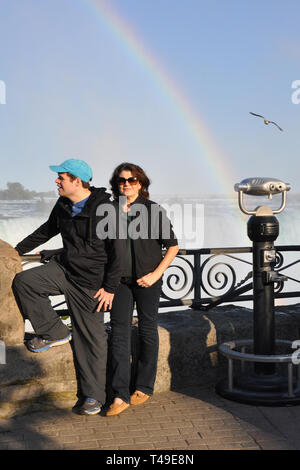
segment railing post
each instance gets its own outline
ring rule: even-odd
[[[194,253],[194,302],[200,302],[201,300],[201,254],[200,252],[199,252]]]

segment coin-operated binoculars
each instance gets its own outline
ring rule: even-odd
[[[275,350],[277,345],[286,346],[292,346],[290,341],[275,339],[274,283],[283,282],[288,279],[274,270],[276,262],[276,253],[274,242],[279,234],[279,223],[275,215],[283,211],[286,204],[286,194],[290,189],[290,185],[273,178],[249,178],[234,186],[238,194],[239,206],[242,212],[250,216],[247,226],[248,236],[253,243],[253,340],[239,340],[222,344],[218,350],[228,358],[228,378],[217,385],[216,389],[221,395],[233,400],[251,404],[271,405],[300,403],[300,367],[298,371],[298,380],[296,384],[293,375],[293,354],[278,355]],[[274,210],[265,205],[259,206],[254,210],[247,210],[244,204],[244,194],[255,196],[267,196],[270,200],[274,194],[281,194],[282,198],[280,207]],[[234,377],[233,364],[234,359],[241,362],[240,373],[238,377]],[[277,370],[279,363],[288,363],[288,373],[282,373]],[[248,361],[254,365],[250,372],[245,372],[245,365]],[[253,348],[251,353],[245,352],[247,348]]]

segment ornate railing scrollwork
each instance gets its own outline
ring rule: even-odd
[[[193,290],[194,286],[194,267],[192,263],[187,259],[179,255],[175,259],[172,265],[165,271],[163,284],[162,293],[161,297],[166,300],[179,299],[183,299],[187,297]]]
[[[284,262],[284,258],[283,254],[279,251],[276,251],[276,256],[275,261],[274,270],[279,271],[283,266]],[[283,290],[284,286],[284,282],[278,282],[274,283],[274,293],[277,294],[281,292]]]
[[[281,252],[276,250],[276,254],[275,263],[274,269],[278,271],[283,265],[284,261],[284,258]]]
[[[231,248],[209,248],[180,250],[174,261],[168,268],[163,277],[163,284],[160,307],[173,307],[189,305],[195,309],[207,309],[225,302],[240,302],[253,300],[252,283],[252,247],[233,247]],[[300,252],[300,245],[276,247],[276,259],[274,269],[279,273],[287,276],[288,282],[278,282],[274,284],[274,298],[285,298],[300,297],[299,280],[297,278],[300,260],[298,252]],[[41,257],[37,255],[26,255],[22,257],[23,263],[38,263]],[[294,290],[287,289],[294,286]],[[292,255],[291,261],[287,258]],[[295,260],[295,253],[298,257]]]
[[[238,248],[235,247],[231,248],[217,248],[193,250],[181,250],[175,262],[176,265],[178,257],[194,256],[193,271],[189,285],[188,293],[184,295],[179,299],[172,294],[161,296],[166,301],[161,302],[161,306],[168,306],[186,305],[185,299],[190,295],[192,296],[191,307],[198,309],[207,309],[225,302],[234,302],[253,301],[252,258],[252,247],[248,247]],[[282,246],[276,247],[276,262],[274,268],[277,271],[287,276],[289,281],[300,284],[300,280],[291,274],[287,275],[286,271],[293,268],[300,262],[299,258],[286,264],[286,258],[289,252],[294,252],[292,255],[300,251],[300,246],[296,246]],[[287,291],[286,287],[287,283],[281,282],[274,283],[274,294],[275,298],[285,298],[300,297],[299,289]],[[187,284],[185,270],[185,286]]]
[[[201,273],[201,282],[202,288],[206,294],[212,297],[216,296],[216,294],[221,295],[226,293],[234,288],[236,281],[236,277],[235,268],[227,262],[214,260],[218,255],[214,255],[209,258],[202,264]],[[211,261],[216,261],[211,267],[208,266]],[[206,268],[208,270],[207,275],[205,272]],[[205,282],[205,277],[206,275],[207,282]],[[219,292],[222,291],[222,294]]]

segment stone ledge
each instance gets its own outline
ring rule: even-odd
[[[159,339],[160,343],[157,378],[155,385],[155,393],[179,389],[193,385],[201,385],[216,381],[226,372],[227,361],[217,353],[218,345],[228,340],[252,338],[252,311],[243,307],[238,307],[229,305],[215,308],[207,312],[195,311],[189,309],[161,314],[159,318]],[[67,344],[39,354],[29,352],[24,345],[8,346],[6,350],[6,364],[0,364],[0,418],[4,418],[34,410],[65,407],[70,408],[76,400],[76,379],[71,344]],[[278,307],[276,314],[276,338],[293,340],[300,339],[299,329],[300,325],[300,304],[291,306]],[[137,327],[133,326],[133,372],[138,344]]]
[[[253,332],[252,309],[230,305],[217,307],[206,312],[196,311],[189,309],[184,311],[161,314],[159,322],[160,349],[157,378],[155,388],[157,392],[177,389],[183,386],[202,385],[210,381],[216,382],[223,375],[227,372],[227,360],[218,353],[218,345],[231,340],[253,338]],[[294,340],[300,338],[300,304],[277,308],[275,316],[276,338]]]

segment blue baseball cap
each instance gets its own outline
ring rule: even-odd
[[[92,175],[92,170],[88,164],[85,161],[76,159],[69,159],[65,161],[60,165],[56,166],[52,165],[48,167],[53,171],[57,173],[63,173],[68,172],[73,175],[79,178],[83,181],[85,182],[89,182],[92,178],[93,174]]]

